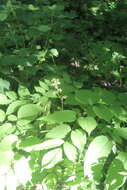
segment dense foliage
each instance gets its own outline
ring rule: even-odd
[[[0,190],[45,190],[127,190],[127,78],[127,52],[126,48],[127,42],[127,27],[126,23],[127,17],[127,0],[107,0],[103,1],[97,0],[31,0],[1,0],[0,9],[0,182]]]

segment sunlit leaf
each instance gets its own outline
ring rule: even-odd
[[[28,146],[23,148],[25,150],[29,152],[29,151],[36,150],[36,151],[39,150],[45,150],[57,147],[62,145],[64,142],[62,139],[51,139],[53,140],[48,140],[43,142],[39,144],[39,143],[35,145],[31,145],[31,147],[28,143]]]
[[[112,146],[112,144],[110,140],[105,136],[99,136],[95,138],[90,144],[86,152],[84,160],[84,175],[88,176],[90,179],[94,177],[92,175],[92,171],[91,169],[92,165],[98,163],[98,159],[105,157],[107,157],[111,150]]]
[[[12,113],[16,112],[18,108],[22,105],[26,103],[27,102],[23,101],[18,100],[13,102],[8,106],[6,113],[6,115],[12,114]]]
[[[10,134],[12,135],[9,135],[3,138],[1,142],[0,143],[0,151],[4,152],[2,151],[8,151],[12,149],[14,147],[11,145],[14,145],[12,144],[18,140],[18,137],[16,135]]]
[[[59,148],[52,150],[48,152],[43,156],[42,161],[42,167],[45,168],[51,168],[57,164],[58,162],[62,161],[62,150]]]
[[[32,104],[27,104],[22,106],[21,106],[18,111],[18,119],[32,119],[32,120],[36,118],[40,112],[40,107],[38,105]]]
[[[0,96],[0,105],[6,105],[10,103],[11,102],[5,95],[1,93]]]
[[[96,120],[92,117],[80,117],[78,120],[80,126],[90,135],[92,131],[96,128],[97,124]]]
[[[110,165],[106,176],[106,180],[105,183],[108,190],[112,190],[117,189],[122,186],[125,181],[126,177],[121,174],[124,170],[124,167],[122,162],[118,159],[114,159]]]
[[[0,109],[0,122],[3,122],[5,119],[6,115],[4,111]]]
[[[71,139],[73,144],[78,148],[80,152],[82,152],[85,144],[86,144],[86,135],[81,132],[80,130],[76,129],[76,130],[71,132]]]
[[[75,162],[77,158],[77,151],[75,147],[71,144],[67,142],[65,142],[63,148],[64,148],[64,152],[68,159],[71,161]]]
[[[69,133],[71,129],[69,125],[62,124],[50,130],[46,135],[47,138],[63,138]]]

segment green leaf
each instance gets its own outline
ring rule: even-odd
[[[122,121],[126,122],[127,120],[127,112],[122,106],[114,104],[115,105],[111,105],[110,108],[110,110],[115,117]]]
[[[2,141],[0,143],[0,152],[7,151],[11,150],[13,147],[12,148],[13,143],[17,141],[18,139],[19,138],[15,135],[11,134],[12,135],[9,135],[5,137],[4,136],[4,140],[3,138]]]
[[[6,94],[7,97],[13,101],[15,101],[17,98],[17,94],[13,91],[7,91]]]
[[[51,168],[55,166],[58,162],[62,161],[62,150],[59,148],[52,150],[48,152],[43,156],[42,161],[42,167],[45,168]]]
[[[125,170],[127,170],[127,152],[119,152],[118,156],[117,157],[123,164]]]
[[[0,93],[0,105],[6,105],[10,103],[11,102],[4,94]]]
[[[62,145],[64,142],[62,139],[51,139],[53,140],[49,140],[45,141],[42,143],[31,146],[30,146],[28,142],[28,147],[23,148],[24,150],[29,152],[30,151],[35,150],[36,151],[41,150],[45,150],[57,147]]]
[[[58,57],[59,53],[58,53],[57,49],[51,49],[50,52],[52,56]]]
[[[95,106],[94,105],[93,110],[98,117],[104,120],[109,122],[112,118],[113,116],[113,115],[110,110],[111,109],[107,109],[109,108],[104,105],[97,105],[99,106]]]
[[[9,115],[7,119],[9,120],[7,121],[13,121],[11,122],[17,121],[17,117],[14,115]]]
[[[32,146],[38,144],[42,143],[41,142],[39,138],[33,136],[29,136],[29,137],[21,139],[17,144],[17,147],[23,149],[23,148]]]
[[[6,115],[4,111],[0,109],[0,122],[3,122],[5,119]]]
[[[90,135],[92,131],[96,128],[97,124],[95,119],[92,117],[80,117],[78,120],[79,125]]]
[[[105,183],[107,187],[107,190],[113,190],[117,189],[123,185],[125,181],[126,178],[123,174],[122,176],[122,172],[126,171],[124,169],[123,163],[118,159],[114,159],[112,163],[110,165],[106,176],[106,180]]]
[[[45,83],[41,81],[39,81],[39,85],[46,91],[50,89],[49,88],[46,83]]]
[[[28,104],[21,106],[18,111],[18,119],[29,119],[27,120],[31,119],[29,120],[34,120],[38,115],[40,112],[40,107],[38,105],[32,104]]]
[[[36,28],[41,32],[45,32],[43,33],[50,31],[51,29],[52,28],[48,25],[40,25]]]
[[[7,135],[11,134],[15,129],[15,126],[11,126],[13,125],[10,123],[6,123],[0,126],[0,139],[6,136]]]
[[[0,151],[0,166],[5,166],[6,168],[9,164],[10,165],[11,160],[13,159],[14,155],[13,151],[3,151],[5,152]]]
[[[4,89],[5,89],[9,90],[10,86],[10,83],[6,80],[2,80],[4,79],[0,78],[0,90],[2,93]]]
[[[13,102],[8,106],[6,113],[6,115],[9,115],[17,111],[18,108],[22,105],[26,103],[26,101],[22,101],[18,100]]]
[[[100,93],[101,99],[101,103],[105,103],[109,105],[109,104],[113,104],[116,100],[116,96],[111,92],[104,89],[102,90],[101,88]]]
[[[63,148],[64,148],[64,152],[67,157],[70,161],[75,162],[77,158],[77,151],[75,147],[71,144],[67,142],[65,142]]]
[[[96,104],[99,100],[99,98],[97,94],[91,90],[79,90],[78,92],[77,90],[75,97],[77,101],[81,104],[85,104],[83,105],[89,104],[87,105],[91,104],[90,105]]]
[[[16,124],[18,124],[16,125],[22,129],[28,129],[28,127],[29,129],[28,124],[30,124],[32,120],[30,118],[28,119],[24,119],[18,120]]]
[[[69,133],[71,129],[69,125],[63,124],[60,125],[50,130],[46,135],[47,138],[63,138]]]
[[[8,15],[7,11],[4,10],[0,12],[0,21],[3,21],[7,19]]]
[[[98,163],[98,159],[105,157],[107,157],[110,152],[112,148],[112,144],[109,139],[105,136],[99,136],[95,138],[90,144],[86,152],[84,160],[84,175],[89,177],[90,179],[93,178],[92,173],[92,165]]]
[[[35,88],[36,92],[43,94],[45,94],[45,90],[42,88],[38,86],[33,87]]]
[[[86,144],[86,135],[81,132],[80,130],[76,129],[76,130],[71,132],[71,138],[72,142],[74,145],[75,146],[79,149],[80,152],[82,152],[85,144]]]
[[[126,105],[127,103],[127,94],[123,93],[119,93],[118,96],[118,98],[120,102],[122,105]]]
[[[115,136],[119,136],[125,139],[127,139],[127,128],[114,128],[113,131],[113,133]]]
[[[65,122],[72,122],[76,120],[76,113],[73,111],[69,110],[65,110],[63,111],[57,111],[52,114],[49,114],[47,117],[43,118],[47,121],[56,122],[56,123]]]
[[[29,92],[28,88],[27,88],[24,86],[20,85],[18,89],[18,93],[20,97],[29,96],[30,96],[30,92]]]
[[[75,96],[75,95],[70,93],[64,102],[64,104],[73,105],[77,105],[80,104],[76,101]]]

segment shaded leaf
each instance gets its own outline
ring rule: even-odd
[[[76,113],[73,111],[69,110],[66,110],[62,111],[57,111],[51,114],[50,114],[46,117],[45,118],[46,121],[50,121],[58,123],[63,122],[71,122],[75,120],[76,118]]]
[[[91,90],[79,90],[78,92],[77,90],[75,97],[78,102],[82,104],[88,104],[92,105],[98,102],[99,100],[99,98],[97,94]]]
[[[93,110],[98,117],[105,120],[106,121],[110,121],[112,119],[113,115],[110,110],[111,109],[107,109],[109,108],[104,105],[98,105],[100,106],[95,106],[94,105]]]

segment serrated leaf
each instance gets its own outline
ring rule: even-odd
[[[80,117],[78,120],[79,125],[90,135],[92,131],[96,128],[97,124],[95,119],[92,117]]]
[[[5,119],[6,115],[4,111],[0,109],[0,122],[3,122]]]
[[[67,157],[70,161],[75,162],[77,158],[77,151],[75,147],[71,144],[67,142],[65,142],[63,148],[64,148],[64,152]]]
[[[29,120],[34,120],[38,115],[40,112],[40,107],[38,105],[32,104],[28,104],[21,106],[18,111],[17,116],[18,114],[18,119],[29,119],[27,120],[31,119]]]
[[[46,135],[47,138],[63,138],[69,133],[71,129],[69,125],[62,124],[50,130]]]
[[[50,121],[58,123],[63,122],[71,122],[75,120],[76,118],[76,113],[73,111],[69,110],[66,110],[62,111],[57,111],[51,114],[50,114],[46,117],[45,118],[46,121]]]
[[[48,152],[43,156],[42,161],[42,167],[45,168],[51,168],[57,164],[58,162],[62,161],[62,150],[59,148],[52,150]]]
[[[76,129],[76,130],[71,132],[71,138],[72,142],[74,145],[75,146],[79,149],[80,152],[82,152],[85,144],[86,144],[86,135],[81,132],[80,130]]]
[[[91,179],[93,178],[92,173],[92,165],[98,163],[98,159],[105,157],[107,157],[110,152],[112,147],[112,143],[110,141],[107,137],[102,135],[103,136],[99,136],[94,139],[90,144],[86,152],[84,160],[84,175],[89,177]]]
[[[97,105],[99,106],[95,106],[94,105],[93,110],[98,117],[104,120],[109,122],[112,118],[113,116],[113,115],[110,110],[111,109],[107,109],[109,108],[104,105]]]

